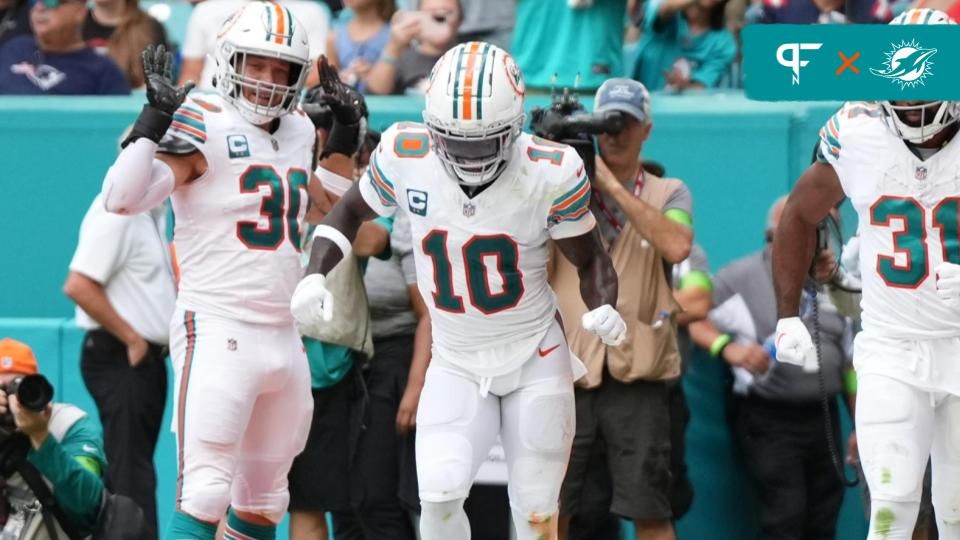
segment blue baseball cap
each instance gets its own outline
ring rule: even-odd
[[[652,120],[650,109],[651,98],[649,93],[644,85],[636,80],[624,78],[612,78],[605,81],[596,92],[594,106],[594,112],[620,111],[632,116],[642,123],[646,123]]]

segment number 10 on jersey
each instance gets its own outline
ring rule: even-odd
[[[511,309],[518,304],[524,292],[523,277],[519,267],[519,248],[515,241],[506,234],[473,236],[462,245],[461,254],[470,304],[483,313],[488,315]],[[432,230],[423,238],[422,248],[433,264],[434,286],[433,298],[437,309],[454,313],[465,313],[463,297],[454,290],[453,265],[448,244],[448,232],[443,230]],[[501,277],[502,291],[494,293],[490,284],[489,273],[485,260],[491,257],[496,258],[496,270]]]

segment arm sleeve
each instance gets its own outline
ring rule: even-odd
[[[120,214],[134,214],[149,210],[161,203],[172,193],[175,186],[174,173],[167,164],[155,158],[158,144],[146,138],[140,138],[122,150],[113,165],[108,170],[103,182],[102,190],[104,207],[107,211]]]
[[[397,168],[385,154],[384,149],[393,145],[392,137],[396,133],[392,128],[382,135],[380,143],[371,156],[370,162],[365,173],[361,176],[359,188],[366,203],[381,216],[386,217],[392,216],[396,212],[397,204],[395,181],[400,176],[393,169]]]
[[[373,220],[373,223],[383,228],[386,232],[388,236],[388,240],[383,250],[379,253],[375,255],[375,258],[382,260],[389,260],[392,255],[392,248],[390,238],[394,225],[394,216],[388,217],[379,217]]]
[[[707,89],[716,87],[732,63],[736,54],[736,44],[732,36],[725,30],[715,31],[715,41],[714,45],[704,59],[690,75],[690,81],[702,83]]]
[[[592,230],[596,224],[595,218],[590,209],[591,195],[591,184],[585,172],[583,164],[573,148],[565,150],[567,163],[560,169],[564,179],[553,192],[547,219],[547,227],[551,238],[560,239],[582,235]]]
[[[125,256],[125,240],[130,218],[105,212],[101,207],[102,203],[98,197],[81,226],[78,244],[69,266],[70,270],[84,275],[103,285],[120,265]]]
[[[663,33],[676,32],[678,22],[676,13],[664,19],[658,16],[658,12],[662,4],[662,0],[647,0],[644,12],[643,31],[651,33]]]
[[[709,272],[709,267],[706,255],[702,248],[694,242],[689,257],[680,265],[679,278],[677,285],[677,289],[685,289],[694,287],[698,287],[709,291],[713,291],[713,284]]]
[[[687,186],[682,182],[678,182],[677,186],[670,194],[665,202],[662,210],[664,215],[669,219],[692,228],[692,211],[693,201],[692,194]]]
[[[105,464],[101,447],[101,438],[95,435],[99,431],[88,425],[91,421],[89,417],[84,417],[68,431],[60,443],[51,434],[39,449],[31,451],[28,459],[52,485],[56,500],[66,514],[85,530],[92,530],[95,526],[100,507],[104,487],[101,474]]]

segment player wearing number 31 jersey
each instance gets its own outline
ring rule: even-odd
[[[871,494],[870,540],[899,540],[911,538],[920,503],[922,481],[928,457],[932,460],[932,497],[941,538],[960,539],[960,387],[960,141],[957,135],[960,110],[956,102],[936,101],[915,102],[887,101],[876,103],[847,103],[821,129],[818,159],[799,180],[783,212],[774,245],[773,262],[781,318],[777,327],[777,359],[817,370],[816,354],[810,335],[797,316],[800,290],[812,258],[816,223],[846,195],[859,215],[860,271],[863,283],[862,310],[863,330],[855,341],[854,360],[858,381],[856,424],[860,455]],[[912,9],[897,17],[891,24],[955,24],[945,13],[930,9]]]
[[[509,495],[518,539],[553,538],[559,494],[574,433],[573,379],[580,362],[571,358],[558,318],[555,296],[547,283],[547,243],[550,238],[579,269],[584,300],[591,309],[580,323],[610,345],[618,345],[625,335],[625,324],[615,310],[617,277],[594,229],[596,223],[589,209],[590,182],[574,149],[522,134],[524,85],[520,72],[509,55],[493,45],[473,41],[448,51],[432,69],[422,124],[400,123],[386,130],[363,178],[348,191],[319,227],[311,256],[316,273],[302,280],[292,300],[292,311],[303,328],[322,326],[329,316],[350,317],[331,308],[334,300],[324,286],[324,277],[347,252],[362,220],[399,211],[406,214],[411,227],[419,288],[431,313],[434,347],[418,409],[416,450],[422,514],[421,533],[423,540],[459,540],[469,538],[469,526],[462,506],[474,478],[498,434],[501,438],[509,468]]]
[[[308,189],[323,189],[311,174],[316,136],[312,122],[298,107],[300,91],[310,64],[305,30],[281,4],[258,1],[245,4],[221,28],[216,54],[218,95],[187,97],[188,88],[176,89],[169,76],[170,57],[160,49],[145,52],[148,102],[104,181],[104,196],[108,210],[121,213],[141,212],[171,196],[176,220],[175,236],[181,272],[177,312],[171,324],[171,354],[175,369],[174,426],[178,437],[176,512],[167,530],[167,538],[213,539],[220,520],[228,513],[224,538],[271,538],[288,505],[287,475],[294,457],[304,449],[312,412],[309,367],[288,305],[300,275],[300,236],[309,201]]]

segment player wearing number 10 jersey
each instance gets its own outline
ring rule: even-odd
[[[592,310],[580,322],[609,345],[620,344],[626,326],[615,310],[617,277],[594,229],[596,223],[589,209],[590,182],[574,149],[522,134],[524,85],[520,72],[509,55],[491,44],[471,42],[448,51],[432,69],[423,124],[400,123],[384,132],[364,177],[349,190],[317,229],[310,267],[320,272],[303,278],[290,306],[304,328],[320,326],[335,313],[323,278],[347,252],[361,221],[399,211],[409,216],[419,288],[431,312],[434,346],[418,410],[416,452],[422,513],[420,534],[424,540],[463,540],[471,534],[462,506],[473,479],[498,435],[502,438],[509,472],[508,488],[518,540],[553,537],[559,494],[574,433],[573,381],[579,362],[571,358],[558,318],[556,299],[547,282],[547,243],[550,238],[579,269],[585,302]]]
[[[932,497],[941,538],[960,539],[960,294],[960,141],[958,135],[958,103],[942,101],[922,102],[885,101],[878,103],[847,103],[821,129],[818,161],[801,176],[784,210],[774,243],[773,264],[781,317],[777,329],[777,359],[817,370],[815,350],[809,334],[797,316],[800,288],[813,255],[813,228],[845,194],[859,215],[860,269],[863,282],[862,312],[863,330],[855,341],[854,362],[858,377],[856,424],[860,455],[871,494],[870,540],[899,540],[911,538],[919,507],[922,482],[928,457],[932,458]],[[929,9],[912,9],[897,17],[891,24],[954,24],[945,13]]]
[[[288,505],[287,475],[294,457],[304,449],[312,412],[309,367],[288,304],[300,275],[300,236],[309,201],[308,189],[322,189],[311,174],[316,136],[312,121],[298,108],[299,96],[310,62],[305,30],[281,4],[250,1],[223,25],[217,44],[217,95],[186,97],[189,88],[177,89],[169,78],[169,55],[158,49],[145,52],[148,102],[103,184],[107,210],[122,213],[143,211],[171,196],[176,220],[175,234],[181,271],[177,312],[171,324],[171,354],[175,369],[174,425],[177,433],[178,469],[175,516],[167,531],[167,538],[213,539],[219,522],[228,511],[225,538],[271,538]]]

